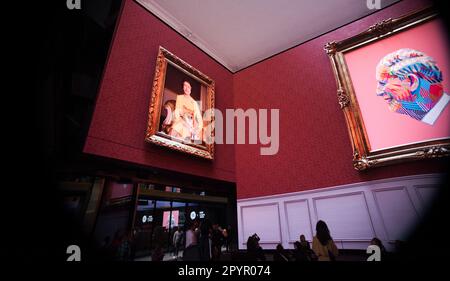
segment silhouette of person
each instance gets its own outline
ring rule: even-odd
[[[319,220],[316,225],[316,235],[313,239],[312,248],[318,258],[319,261],[332,261],[336,260],[336,257],[339,253],[338,249],[330,235],[330,232],[325,222],[321,220]]]

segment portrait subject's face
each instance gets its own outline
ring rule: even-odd
[[[384,69],[377,73],[377,79],[378,83],[377,88],[377,95],[381,97],[385,100],[388,105],[390,111],[400,113],[404,113],[403,111],[407,110],[408,106],[408,103],[414,103],[415,101],[414,91],[416,90],[418,84],[416,78],[408,79],[401,79],[397,76],[389,74],[387,69]]]
[[[191,86],[188,82],[184,82],[183,85],[183,90],[185,94],[190,95],[191,93],[191,92],[192,87]]]
[[[376,74],[377,84],[376,94],[384,99],[387,103],[390,111],[407,115],[417,120],[421,120],[436,104],[443,94],[442,79],[442,74],[435,64],[432,58],[420,52],[408,49],[401,49],[384,57],[377,66]]]

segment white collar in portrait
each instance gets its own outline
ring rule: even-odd
[[[450,100],[450,96],[448,94],[444,93],[440,99],[430,111],[423,117],[421,121],[430,125],[433,125],[434,123],[440,115],[447,105]]]

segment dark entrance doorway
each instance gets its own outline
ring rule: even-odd
[[[158,187],[153,186],[149,188],[145,185],[140,185],[133,227],[135,235],[135,245],[136,257],[143,257],[151,255],[158,245],[162,245],[162,250],[164,254],[164,260],[173,260],[178,259],[182,256],[184,235],[190,223],[196,220],[200,222],[207,220],[212,223],[216,223],[222,228],[226,228],[232,224],[232,218],[227,216],[227,207],[230,203],[227,197],[209,195],[204,191],[196,191],[175,187],[170,187],[166,186],[163,190],[158,190]],[[176,231],[182,232],[178,242],[174,237]],[[178,233],[175,238],[180,235]]]

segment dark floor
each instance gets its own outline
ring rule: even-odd
[[[337,261],[367,261],[367,256],[364,251],[354,250],[347,250],[345,251],[341,251],[339,256],[337,257]],[[171,252],[166,253],[162,261],[182,261],[182,251],[179,251],[178,258]],[[230,252],[223,251],[221,257],[221,261],[234,261],[232,257],[232,253]],[[265,256],[267,261],[273,261],[273,251],[266,251]],[[135,261],[151,261],[151,256],[140,257],[135,259]],[[241,253],[245,253],[242,250]]]

